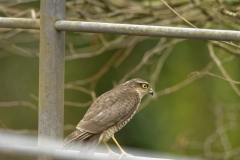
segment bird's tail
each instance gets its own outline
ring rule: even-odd
[[[92,136],[91,136],[83,141],[82,149],[81,149],[80,153],[83,154],[90,156],[92,156],[94,153],[96,149],[96,148],[100,141],[99,141],[101,134],[99,133],[100,134],[96,134]]]
[[[75,142],[82,141],[87,138],[91,136],[92,134],[88,132],[77,130],[73,132],[65,138],[64,142],[62,146],[62,149],[68,149],[72,147],[73,147],[74,143],[75,144],[77,143]]]
[[[82,141],[83,141],[82,147],[80,153],[88,156],[93,155],[97,146],[99,142],[99,137],[100,139],[101,134],[93,134],[88,132],[77,130],[76,130],[66,137],[64,142],[62,146],[62,149],[71,149],[77,142]]]

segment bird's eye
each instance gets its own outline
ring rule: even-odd
[[[143,85],[142,83],[142,88],[144,89],[148,88],[148,85],[144,83]]]

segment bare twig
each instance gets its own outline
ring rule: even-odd
[[[196,72],[191,73],[191,76],[208,75],[209,75],[220,79],[226,81],[236,84],[240,84],[240,82],[229,79],[227,79],[223,77],[217,75],[209,72],[208,71],[204,72],[200,72],[196,71]]]
[[[198,28],[196,26],[191,23],[179,14],[171,7],[163,0],[161,0],[167,7],[179,17],[188,24],[192,27],[194,28]],[[232,43],[233,42],[220,41],[223,43],[236,47],[240,49],[240,46],[237,45]]]
[[[140,63],[137,63],[139,64],[134,67],[136,68],[134,68],[129,72],[121,79],[119,83],[121,83],[125,81],[127,81],[125,80],[139,70],[142,66],[146,64],[146,63],[153,55],[157,53],[161,53],[161,51],[168,47],[169,47],[185,40],[182,39],[176,39],[174,40],[170,43],[164,44],[163,46],[162,41],[159,41],[159,42],[155,47],[150,50],[147,51],[144,55]]]
[[[114,54],[113,55],[105,64],[99,71],[99,72],[95,74],[95,75],[85,79],[81,80],[79,80],[67,83],[69,84],[82,85],[87,84],[93,82],[97,80],[104,74],[108,71],[109,67],[113,65],[113,64],[119,56],[120,54],[120,52]]]
[[[202,75],[198,75],[200,76],[196,76],[194,77],[188,78],[177,84],[172,86],[159,91],[155,91],[155,95],[154,98],[156,98],[166,95],[173,93],[181,89],[190,84],[196,80],[197,80],[204,76]],[[146,98],[145,99],[141,104],[141,105],[138,110],[139,111],[140,111],[151,102],[152,98],[150,97]],[[214,65],[214,64],[211,60],[202,70],[202,72],[209,71]]]
[[[161,0],[167,7],[179,17],[188,24],[192,27],[194,28],[198,28],[197,27],[188,21],[183,17],[179,14],[171,7],[163,0]]]
[[[233,55],[238,56],[240,56],[240,49],[239,48],[235,49],[235,50],[226,45],[224,45],[221,43],[214,41],[209,41],[216,46],[217,46],[222,49]]]
[[[72,60],[82,58],[91,58],[95,56],[97,56],[103,53],[110,47],[112,47],[112,45],[115,45],[121,42],[126,36],[119,36],[118,38],[110,42],[109,42],[106,44],[100,49],[99,49],[96,51],[88,53],[83,53],[79,54],[75,52],[73,48],[71,48],[71,51],[72,55],[65,56],[65,60]]]
[[[156,67],[150,78],[150,83],[151,83],[153,88],[155,88],[156,81],[159,76],[160,73],[164,64],[164,63],[170,54],[173,48],[174,47],[168,47],[165,52],[159,59],[157,63]]]
[[[129,55],[138,42],[141,38],[142,37],[137,37],[137,36],[133,38],[129,44],[129,46],[127,48],[116,62],[115,65],[115,67],[118,67]]]
[[[91,101],[84,103],[72,102],[68,101],[64,101],[64,105],[66,106],[77,107],[89,107],[92,103],[92,101]]]
[[[219,6],[218,11],[222,14],[227,16],[236,18],[240,18],[240,16],[239,12],[233,12],[226,9],[220,0],[215,0],[216,2]]]
[[[31,103],[27,101],[12,101],[8,102],[0,102],[0,107],[11,107],[24,106],[28,107],[36,111],[38,110],[38,107],[32,103]]]
[[[36,134],[39,132],[36,130],[22,129],[17,129],[19,130],[15,129],[11,129],[6,126],[2,120],[0,120],[0,125],[4,130],[12,133],[23,134]]]
[[[226,79],[228,80],[230,84],[233,89],[237,94],[239,96],[240,96],[240,92],[236,85],[231,81],[233,81],[226,71],[222,65],[222,64],[221,62],[215,54],[212,46],[209,42],[208,45],[208,47],[210,55],[218,67],[219,69],[222,73],[225,78]]]
[[[84,88],[85,87],[78,86],[71,84],[65,84],[64,88],[67,89],[71,89],[80,91],[90,95],[92,95],[92,91],[89,90]]]

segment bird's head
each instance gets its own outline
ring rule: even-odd
[[[144,80],[139,78],[135,78],[135,79],[130,80],[126,82],[125,83],[130,86],[137,91],[141,98],[145,95],[148,94],[154,95],[152,94],[154,93],[152,87],[148,82]]]

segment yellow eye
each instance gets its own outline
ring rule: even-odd
[[[148,85],[144,83],[143,85],[142,83],[142,88],[144,89],[148,88]]]

